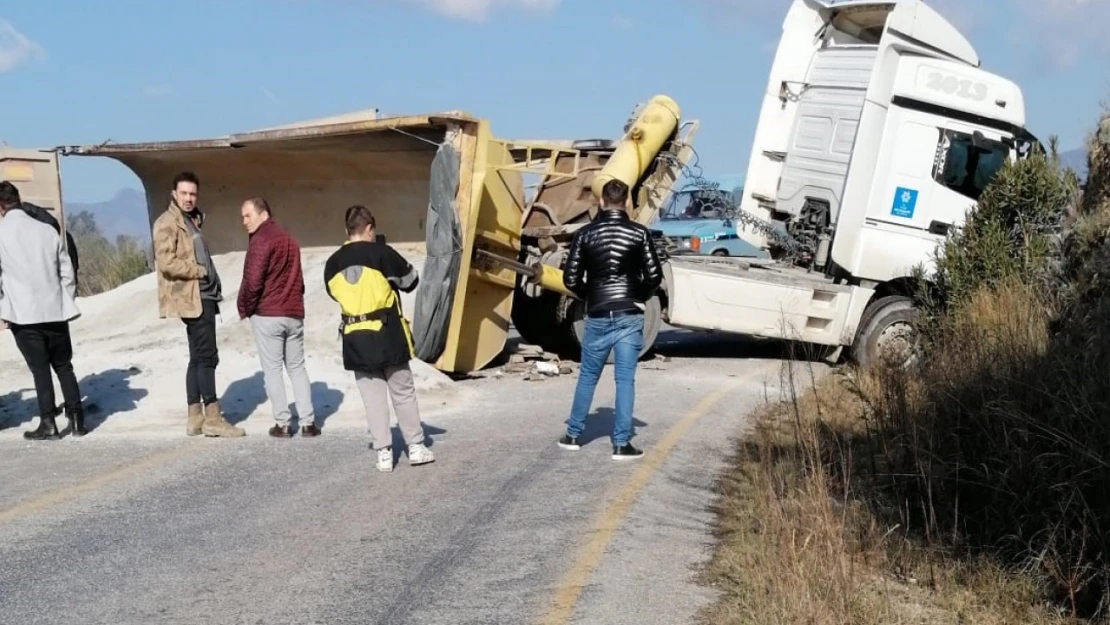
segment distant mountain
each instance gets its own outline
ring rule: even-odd
[[[143,192],[129,188],[120,189],[110,200],[90,203],[78,202],[66,202],[64,208],[67,215],[87,211],[93,215],[101,232],[110,240],[121,234],[133,236],[144,242],[149,242],[151,237],[146,198]]]
[[[1060,157],[1061,165],[1074,169],[1082,182],[1087,176],[1087,153],[1085,148],[1078,148],[1076,149],[1060,153]]]

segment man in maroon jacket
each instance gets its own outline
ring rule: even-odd
[[[268,432],[274,437],[287,438],[293,435],[282,373],[284,367],[291,379],[302,435],[313,437],[320,433],[312,403],[310,381],[305,367],[304,332],[304,285],[299,244],[272,219],[272,211],[265,199],[257,197],[247,200],[241,207],[243,225],[249,234],[249,241],[237,303],[240,319],[250,319],[264,375],[264,382],[276,423]]]

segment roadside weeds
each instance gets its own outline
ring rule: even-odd
[[[784,365],[782,398],[766,406],[749,433],[735,444],[729,469],[719,480],[715,530],[717,542],[712,559],[700,581],[720,592],[718,601],[698,615],[703,623],[839,625],[843,624],[1028,623],[1039,625],[1075,623],[1045,601],[1045,585],[1032,573],[1006,569],[987,557],[958,557],[940,546],[929,547],[895,520],[897,511],[889,510],[874,478],[882,472],[863,470],[861,463],[871,463],[865,399],[878,391],[876,381],[849,370],[833,371],[818,381],[811,368],[797,362]]]

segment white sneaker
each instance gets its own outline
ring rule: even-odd
[[[377,449],[377,470],[384,472],[392,472],[393,468],[393,453],[391,447]]]
[[[417,444],[415,445],[409,445],[408,449],[409,461],[410,465],[420,465],[434,462],[434,454],[423,444]]]

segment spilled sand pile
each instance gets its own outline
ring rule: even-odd
[[[184,326],[179,319],[158,319],[156,277],[151,273],[103,294],[77,300],[82,317],[71,324],[75,352],[74,363],[94,435],[184,436],[185,411],[184,379],[188,350]],[[338,333],[338,307],[324,290],[323,267],[333,248],[309,248],[301,251],[306,290],[306,357],[316,412],[326,418],[325,428],[365,427],[361,401],[351,373],[343,369]],[[221,362],[217,369],[217,387],[226,419],[245,428],[250,436],[263,436],[273,422],[249,321],[239,320],[235,303],[242,274],[244,253],[236,252],[215,257],[225,290],[217,326]],[[33,382],[9,332],[1,332],[0,341],[0,439],[18,437],[37,414]],[[411,361],[423,412],[446,408],[449,401],[461,399],[460,391],[449,377],[420,360]],[[397,248],[419,271],[424,266],[423,252]],[[410,321],[416,293],[402,294],[402,307]],[[293,403],[292,387],[286,382],[288,402]],[[59,388],[55,382],[58,404],[63,403]]]

